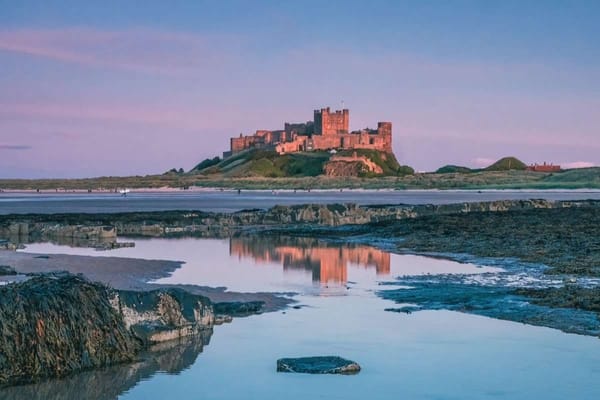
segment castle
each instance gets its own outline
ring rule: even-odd
[[[257,130],[254,135],[233,137],[230,142],[230,151],[222,153],[225,158],[250,148],[262,148],[274,150],[280,154],[309,151],[343,149],[351,150],[358,149],[367,149],[392,152],[392,122],[378,122],[377,129],[366,129],[349,132],[349,110],[345,109],[332,112],[329,107],[314,111],[314,119],[305,123],[284,123],[284,130]]]

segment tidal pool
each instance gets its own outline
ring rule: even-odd
[[[417,256],[392,254],[369,246],[325,243],[312,239],[266,238],[256,237],[221,240],[193,239],[166,239],[134,240],[137,246],[106,252],[48,244],[27,245],[27,252],[77,254],[179,260],[186,261],[182,267],[160,282],[223,286],[236,291],[295,292],[294,298],[301,308],[236,319],[230,324],[215,327],[213,334],[199,343],[183,343],[146,355],[146,363],[119,366],[34,385],[0,390],[0,399],[83,398],[161,399],[170,398],[234,399],[307,398],[346,399],[595,399],[600,397],[600,342],[597,338],[563,333],[555,330],[449,311],[421,311],[409,315],[383,311],[398,304],[381,299],[374,291],[387,289],[377,284],[402,275],[445,274],[493,274],[501,269]],[[339,355],[361,363],[362,371],[355,376],[320,376],[276,373],[277,358],[313,355]]]

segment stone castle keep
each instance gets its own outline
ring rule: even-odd
[[[314,111],[314,119],[305,123],[284,123],[284,130],[257,130],[254,135],[233,137],[230,143],[230,151],[223,153],[224,158],[251,148],[259,148],[272,149],[281,154],[308,151],[342,149],[370,149],[388,152],[392,152],[392,122],[378,122],[377,129],[366,129],[349,132],[349,110],[345,109],[332,112],[328,107]]]

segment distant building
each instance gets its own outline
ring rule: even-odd
[[[234,137],[230,139],[230,151],[223,153],[224,158],[250,148],[262,148],[275,150],[280,154],[308,151],[344,149],[370,149],[388,152],[392,152],[392,122],[379,122],[376,129],[366,129],[349,132],[349,110],[345,109],[332,112],[328,107],[318,110],[314,110],[313,120],[305,123],[284,123],[284,130],[257,130],[254,135]]]
[[[560,165],[548,164],[545,162],[542,164],[533,164],[527,167],[528,172],[529,171],[540,172],[559,172],[561,169]]]

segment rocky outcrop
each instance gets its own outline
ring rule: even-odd
[[[38,241],[43,242],[55,242],[59,244],[64,244],[76,247],[90,247],[105,250],[131,246],[131,243],[120,243],[116,241],[117,233],[115,226],[109,225],[85,224],[73,224],[64,220],[60,221],[37,221],[26,218],[24,220],[8,221],[4,224],[0,223],[0,238],[10,239],[11,240],[4,244],[0,242],[0,249],[16,250],[16,244],[34,242]]]
[[[60,377],[75,372],[135,360],[138,353],[148,346],[170,340],[203,335],[206,330],[211,330],[214,322],[214,316],[211,303],[206,297],[194,295],[178,289],[158,290],[147,292],[116,291],[100,284],[93,283],[80,276],[64,273],[36,275],[22,283],[16,283],[0,287],[0,381],[0,385],[6,385],[30,382],[46,377]]]
[[[100,226],[82,225],[60,224],[61,223],[51,224],[43,223],[39,225],[34,223],[22,222],[16,222],[8,225],[5,229],[9,236],[29,236],[33,231],[43,239],[63,238],[91,240],[95,239],[99,240],[106,239],[115,238],[117,234],[114,226]]]
[[[316,374],[355,374],[360,372],[361,368],[358,363],[336,356],[317,356],[313,357],[289,358],[284,358],[277,360],[277,372],[290,372]]]
[[[5,239],[0,239],[0,250],[16,250],[18,246],[17,245],[17,244]]]
[[[100,285],[91,283],[79,277],[71,275],[52,276],[48,275],[35,277],[23,283],[8,285],[0,288],[0,378],[0,385],[23,383],[42,377],[63,376],[76,371],[134,360],[136,354],[141,348],[140,344],[126,327],[122,318],[109,302],[110,290]]]
[[[382,168],[366,156],[359,156],[355,153],[351,156],[340,156],[336,155],[331,157],[329,161],[324,166],[324,175],[328,176],[347,177],[353,176],[354,177],[363,175],[369,173],[380,175],[384,173]]]
[[[111,303],[121,316],[125,325],[134,335],[139,340],[145,345],[191,336],[199,335],[203,331],[212,327],[215,319],[212,305],[209,299],[205,297],[191,294],[181,289],[175,288],[141,292],[127,291],[114,291]]]
[[[100,234],[98,226],[110,226],[121,235],[158,237],[169,236],[183,236],[226,237],[243,229],[251,227],[268,227],[288,225],[309,225],[332,226],[351,225],[386,222],[425,216],[482,212],[503,212],[516,210],[582,207],[600,208],[600,201],[506,200],[502,201],[431,205],[401,205],[359,206],[355,204],[345,204],[278,206],[265,210],[248,210],[231,213],[209,213],[197,211],[177,211],[143,212],[112,214],[72,214],[13,216],[0,216],[0,237],[9,237],[11,231],[10,227],[18,223],[20,232],[28,231],[30,237],[45,236],[50,232],[72,232],[72,225],[96,227],[91,231]],[[106,232],[114,232],[107,228]],[[57,228],[64,225],[64,229]]]

